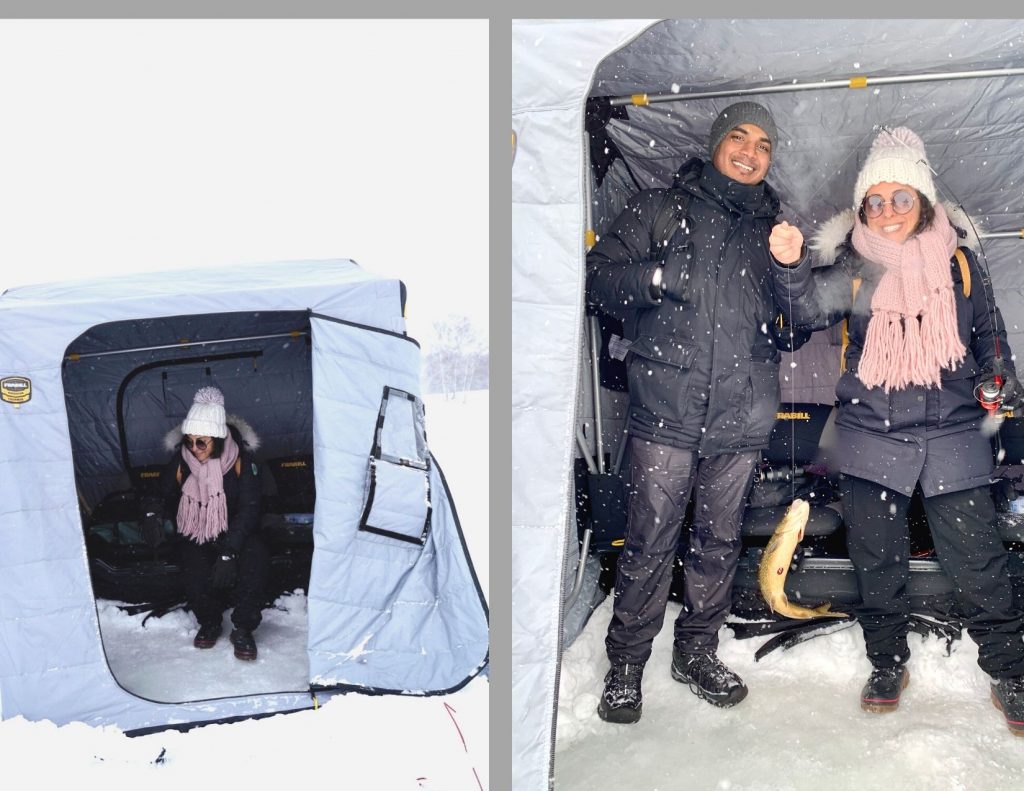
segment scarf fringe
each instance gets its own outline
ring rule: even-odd
[[[898,358],[902,345],[902,332],[899,315],[890,313],[875,313],[869,323],[862,356],[858,368],[858,374],[862,382],[868,387],[883,387],[887,393],[896,383],[887,380],[887,373],[893,370],[893,364]]]
[[[205,505],[191,496],[183,494],[180,500],[177,518],[178,532],[199,544],[203,544],[216,538],[227,529],[227,515],[226,498],[222,495],[212,495]]]

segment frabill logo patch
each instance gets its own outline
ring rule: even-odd
[[[7,403],[18,404],[24,403],[30,400],[31,396],[31,382],[29,378],[18,376],[11,376],[0,379],[0,399]]]

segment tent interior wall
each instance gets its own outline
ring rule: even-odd
[[[595,420],[600,423],[605,459],[616,459],[625,415],[624,393],[596,386],[591,360],[591,324],[584,303],[586,235],[604,232],[630,195],[642,188],[670,186],[676,169],[690,156],[708,157],[707,134],[713,120],[728,103],[748,99],[768,106],[780,130],[768,180],[782,197],[782,217],[800,228],[808,240],[823,221],[851,206],[855,177],[880,126],[908,126],[924,138],[941,200],[960,206],[976,226],[995,298],[1006,322],[1010,347],[1019,354],[1024,347],[1024,245],[990,234],[1021,231],[1024,215],[1019,162],[1024,154],[1024,78],[1014,73],[953,79],[954,73],[1024,68],[1024,23],[1004,20],[914,20],[686,19],[682,20],[520,21],[513,24],[513,128],[516,134],[513,167],[513,256],[519,282],[513,298],[513,325],[523,337],[534,331],[558,337],[515,368],[514,434],[561,438],[562,444],[545,452],[534,442],[514,461],[513,524],[529,530],[530,544],[553,557],[542,573],[539,560],[524,549],[513,576],[517,592],[552,619],[518,627],[515,696],[531,700],[532,711],[516,711],[517,788],[540,788],[553,778],[554,737],[559,655],[586,619],[565,606],[578,553],[572,467],[581,463],[580,429],[589,454],[596,456]],[[839,363],[839,329],[820,331],[796,355],[785,355],[780,370],[782,401],[832,404]],[[594,575],[587,573],[575,609],[590,607],[596,598]],[[640,95],[677,95],[679,100],[636,105],[612,100]],[[906,75],[933,79],[874,85],[871,80]],[[549,526],[565,540],[538,541],[538,526]],[[830,80],[851,80],[846,88],[804,88]],[[548,576],[563,594],[550,612]],[[705,92],[736,92],[730,95],[684,98]],[[565,387],[562,370],[572,373],[573,384]]]

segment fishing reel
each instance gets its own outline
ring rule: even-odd
[[[999,454],[1001,459],[1002,454],[1001,443],[998,438],[998,432],[1008,412],[1003,409],[1004,398],[1002,393],[1003,377],[997,374],[991,378],[985,380],[977,385],[974,390],[975,397],[986,413],[980,427],[982,434],[988,437],[996,436],[1000,447]]]
[[[988,416],[994,418],[1001,409],[1003,401],[1002,392],[1003,378],[997,375],[978,384],[975,388],[974,394],[980,405],[988,412]]]

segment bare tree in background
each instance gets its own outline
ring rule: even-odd
[[[488,387],[488,370],[489,356],[486,342],[466,316],[449,315],[446,319],[433,322],[435,337],[424,359],[426,387],[427,392],[441,392],[448,399],[454,399],[457,393]]]

